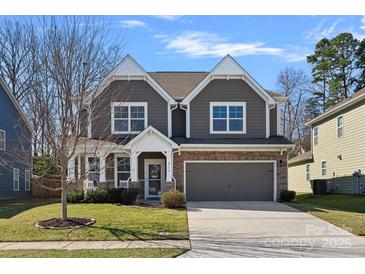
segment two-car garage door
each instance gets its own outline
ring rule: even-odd
[[[270,162],[228,162],[194,161],[185,163],[185,188],[187,201],[273,201],[275,188],[274,185],[274,164]]]

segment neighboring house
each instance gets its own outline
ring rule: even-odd
[[[0,198],[22,197],[31,195],[32,154],[31,141],[33,130],[22,111],[18,103],[5,83],[0,76]]]
[[[329,192],[346,193],[365,193],[365,180],[358,172],[365,174],[365,89],[362,89],[350,97],[334,106],[321,115],[309,122],[306,126],[310,126],[312,138],[311,151],[291,159],[289,162],[289,189],[301,192],[310,192],[314,180],[327,180],[327,189]],[[356,171],[359,176],[353,176]]]
[[[286,99],[277,94],[267,92],[230,56],[226,56],[209,72],[147,72],[128,55],[105,79],[100,88],[89,94],[83,102],[88,113],[86,138],[82,138],[77,145],[75,157],[69,161],[69,176],[71,180],[77,178],[83,182],[83,188],[109,187],[138,188],[145,198],[155,198],[165,191],[176,189],[185,192],[187,200],[277,200],[282,190],[287,190],[287,150],[293,146],[288,140],[279,135],[280,115],[278,105]]]

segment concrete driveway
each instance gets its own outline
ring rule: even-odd
[[[339,228],[309,214],[299,211],[283,204],[272,202],[189,202],[187,206],[190,237],[192,249],[181,257],[365,257],[365,239],[351,234]]]

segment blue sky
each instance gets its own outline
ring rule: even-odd
[[[118,16],[104,17],[105,21],[111,24],[112,35],[122,35],[126,42],[124,53],[129,53],[148,71],[180,70],[187,71],[209,71],[225,54],[230,54],[264,87],[270,89],[276,89],[276,79],[279,72],[286,66],[304,70],[309,74],[310,68],[305,59],[307,55],[312,53],[316,42],[323,37],[332,37],[337,34],[346,31],[352,32],[356,37],[361,39],[365,38],[365,17],[361,16],[129,16]]]

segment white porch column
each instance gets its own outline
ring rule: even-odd
[[[166,182],[172,182],[172,151],[167,151],[166,154],[164,153],[166,157]]]
[[[139,153],[137,151],[133,150],[131,152],[130,159],[131,177],[131,181],[133,182],[137,182],[138,180],[138,157]]]
[[[73,156],[70,160],[69,158],[68,165],[68,180],[74,180],[75,178],[75,171],[74,173],[75,165],[75,159]]]
[[[100,156],[100,182],[106,182],[106,157],[107,156],[104,155]]]

